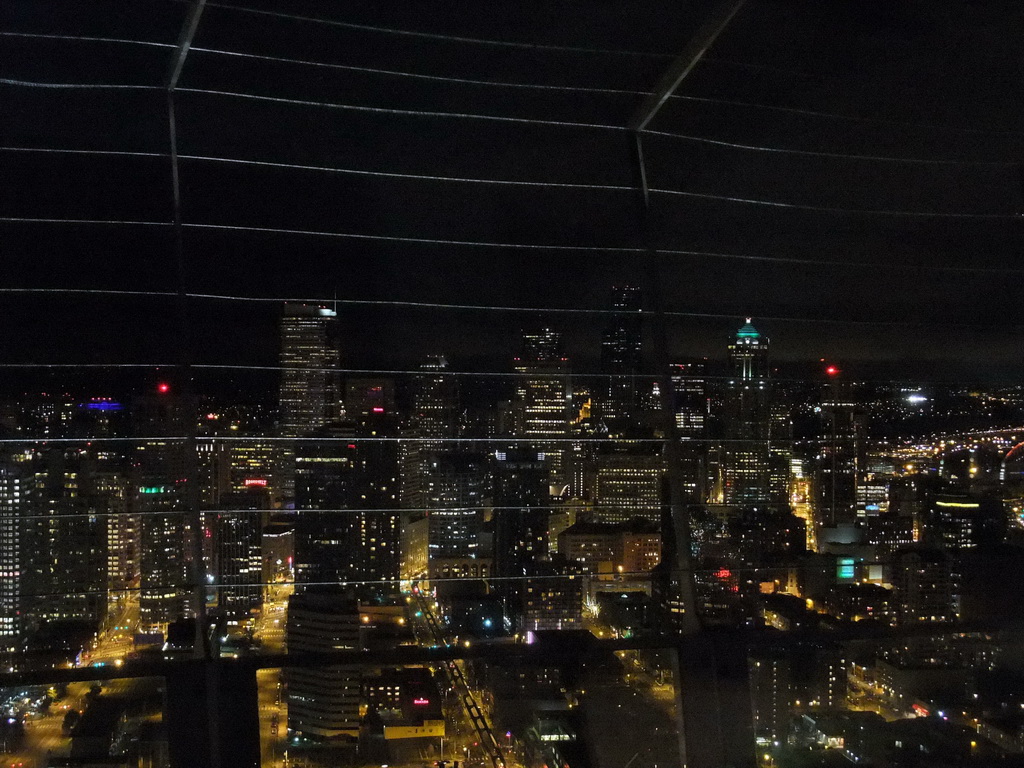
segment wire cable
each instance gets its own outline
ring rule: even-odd
[[[310,372],[327,373],[367,378],[414,377],[464,379],[507,379],[528,378],[532,380],[569,379],[576,381],[592,381],[629,380],[644,384],[657,382],[663,375],[646,371],[631,373],[596,372],[575,370],[561,373],[478,370],[457,370],[373,368],[318,368],[272,365],[213,364],[199,364],[193,367],[211,370],[225,370]],[[1019,378],[972,380],[956,379],[944,380],[916,377],[883,378],[873,377],[858,377],[845,383],[856,386],[898,386],[906,388],[937,387],[954,387],[961,390],[983,388],[1015,387],[1019,385]],[[177,364],[139,363],[13,363],[0,363],[0,369],[63,369],[86,368],[90,369],[123,368],[166,370],[173,369]],[[680,382],[736,382],[738,377],[732,375],[709,373],[671,373],[672,378]],[[762,380],[768,385],[791,384],[823,384],[825,377],[808,377],[780,376],[774,374]]]
[[[206,2],[207,6],[256,15],[320,24],[362,32],[372,32],[407,37],[533,51],[545,51],[669,59],[673,58],[672,54],[632,50],[557,45],[498,40],[465,36],[400,29],[326,19],[282,12],[257,9],[217,2]]]
[[[624,246],[594,246],[515,243],[344,233],[312,230],[231,225],[184,223],[186,228],[232,231],[245,231],[375,241],[488,248],[572,252],[621,253],[639,254],[642,249]],[[170,227],[173,223],[160,221],[0,216],[0,222],[34,224],[73,224],[154,227]],[[841,262],[792,258],[728,254],[689,250],[658,248],[657,253],[668,255],[703,256],[737,260],[801,264],[808,263],[830,267],[844,266]],[[900,265],[901,269],[928,271],[1010,274],[1021,271],[1010,269],[930,266],[926,265]],[[688,313],[676,312],[676,316],[709,317],[738,317],[736,313],[724,315],[717,313]],[[461,305],[446,305],[427,302],[403,302],[411,306],[460,308]],[[849,262],[850,267],[880,269],[884,266],[866,262]],[[239,297],[251,301],[275,301],[279,300],[253,297]],[[223,296],[215,294],[194,294],[198,298]],[[847,322],[840,320],[834,321],[810,319],[806,322]],[[900,321],[905,325],[914,325],[915,321]],[[857,321],[873,325],[877,321]],[[797,319],[793,318],[773,317],[778,320]],[[333,302],[334,298],[317,301]]]
[[[30,87],[45,89],[87,89],[110,90],[133,90],[156,91],[164,90],[158,86],[139,84],[79,83],[63,83],[30,81],[7,78],[0,78],[0,84],[11,86]]]
[[[175,48],[176,44],[125,38],[118,38],[94,36],[72,35],[4,30],[0,32],[0,37],[14,37],[32,39],[49,39],[66,41],[116,43],[123,44],[164,48]]]
[[[583,86],[521,83],[453,77],[344,64],[324,62],[193,46],[190,51],[211,54],[350,71],[443,82],[512,88],[639,96],[647,95],[647,91]],[[704,96],[673,94],[668,98],[677,100],[726,105],[740,108],[765,110],[825,119],[929,130],[949,131],[967,134],[1021,136],[1024,132],[948,125],[910,122],[841,114],[800,108],[740,101]],[[173,44],[133,39],[4,31],[0,31],[0,36],[71,41],[115,43],[174,48]],[[765,69],[765,67],[709,57],[704,57],[702,61]],[[792,70],[778,70],[788,73]]]
[[[187,293],[185,297],[193,299],[257,303],[289,303],[352,306],[376,306],[459,311],[477,311],[547,315],[592,315],[645,317],[643,313],[594,308],[530,307],[443,303],[439,302],[330,298],[293,298],[238,296],[223,294]],[[993,324],[934,322],[926,320],[870,320],[759,315],[760,321],[882,327],[912,327],[980,329],[992,329]],[[136,291],[109,289],[0,288],[0,294],[63,294],[137,296],[168,298],[177,298],[178,294],[156,291]],[[102,367],[165,367],[166,363],[94,363],[72,364],[0,362],[0,367],[51,368],[83,366]],[[662,313],[668,317],[734,320],[741,316],[736,313],[716,313],[667,310]],[[197,368],[229,368],[275,370],[307,370],[294,367],[198,364]],[[988,270],[967,268],[970,272],[978,271],[985,274],[1012,274],[1020,270]],[[1022,330],[1022,326],[1000,322],[997,327],[1016,333]],[[705,255],[700,252],[658,251],[669,254]],[[363,372],[355,370],[340,371],[333,369],[317,369],[341,372]],[[23,221],[22,219],[0,217],[0,221],[8,220]],[[381,371],[388,373],[406,373],[409,371]],[[147,223],[143,222],[102,222],[107,223]],[[474,375],[471,371],[457,375]],[[81,220],[61,220],[77,223]]]
[[[697,199],[732,202],[739,204],[846,215],[934,218],[969,220],[1024,220],[1024,213],[1010,214],[986,213],[952,213],[882,209],[857,209],[841,207],[832,207],[748,198],[737,197],[687,191],[650,188],[649,192]]]
[[[633,188],[626,186],[460,177],[414,174],[298,164],[196,155],[179,155],[181,159],[251,166],[326,172],[361,176],[445,182],[591,190],[634,192]],[[680,249],[655,249],[657,253],[772,263],[824,266],[830,268],[843,268],[888,269],[970,274],[1024,274],[1022,269],[949,266],[927,264],[908,265],[890,261],[882,264],[789,257],[760,256]],[[167,157],[163,153],[134,152],[111,150],[82,150],[18,147],[0,147],[0,151],[12,152],[155,157]],[[988,216],[984,214],[948,214],[936,213],[916,214],[908,212],[897,215],[956,216]],[[650,191],[668,194],[707,197],[700,194],[654,189]],[[615,251],[639,253],[643,249],[621,248],[608,248]],[[746,201],[774,205],[790,205],[763,201]],[[221,296],[241,300],[262,300],[253,298]],[[840,210],[830,208],[822,209],[815,206],[815,210]],[[508,243],[506,247],[520,247]]]
[[[182,87],[175,89],[180,92],[222,96],[296,105],[376,113],[458,119],[469,119],[620,131],[626,130],[623,126],[595,123],[549,120],[521,117],[390,108],[320,101],[294,99],[242,92]],[[752,145],[669,131],[645,129],[643,133],[701,144],[743,151],[842,160],[940,166],[954,166],[1003,168],[1018,166],[1018,161],[981,161],[971,160],[922,158],[844,153]],[[70,83],[48,83],[0,78],[0,84],[19,86],[61,89],[87,88],[100,89],[160,90],[159,86],[141,85]],[[630,189],[627,187],[606,187],[612,189]]]
[[[179,159],[259,167],[342,174],[380,178],[490,185],[561,189],[579,189],[635,193],[635,188],[624,185],[606,185],[587,183],[575,183],[446,176],[379,171],[254,160],[201,155],[179,155]],[[649,192],[672,195],[697,197],[709,199],[734,201],[835,212],[874,213],[910,216],[1004,218],[1014,218],[1010,215],[990,214],[970,214],[842,209],[773,202],[652,188]],[[785,261],[802,264],[819,264],[832,267],[845,265],[836,261],[772,257],[761,257],[672,249],[655,249],[660,253],[667,253],[762,261]],[[78,150],[14,147],[0,147],[0,151],[94,155],[162,157],[161,153],[135,152],[123,152],[115,150]],[[930,267],[922,265],[919,269],[960,272],[1009,271],[998,269],[947,267]],[[882,265],[864,264],[873,269],[899,267],[891,263]]]

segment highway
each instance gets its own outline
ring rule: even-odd
[[[439,665],[445,672],[451,686],[459,697],[465,714],[477,735],[476,746],[482,747],[494,768],[506,768],[506,756],[490,728],[487,717],[481,708],[465,677],[461,661],[453,660]],[[413,625],[421,630],[420,644],[449,645],[448,640],[434,613],[434,606],[421,591],[415,594],[418,610],[415,617],[423,620]],[[468,743],[463,749],[465,754],[469,754]]]
[[[286,765],[287,735],[287,701],[280,669],[265,669],[257,671],[257,680],[262,768],[281,768]],[[261,651],[269,653],[282,653],[285,649],[285,636],[288,600],[293,591],[293,586],[289,584],[274,584],[266,587],[262,609],[255,622],[254,635],[261,645]]]

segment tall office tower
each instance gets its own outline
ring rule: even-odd
[[[397,590],[397,580],[400,575],[400,541],[401,515],[399,511],[400,474],[399,444],[392,439],[398,436],[398,420],[394,410],[377,411],[375,406],[363,418],[363,424],[357,429],[359,453],[359,468],[358,499],[352,501],[363,509],[359,514],[359,560],[363,581],[378,583],[365,585],[363,590],[373,594],[390,594]]]
[[[524,577],[532,573],[535,564],[548,558],[550,508],[547,488],[549,472],[543,451],[527,449],[495,452],[493,494],[495,522],[494,561],[494,573],[498,577],[497,588],[505,600],[507,614],[518,628],[522,628]]]
[[[487,559],[480,548],[480,531],[483,518],[482,507],[489,485],[489,475],[484,457],[478,454],[447,450],[432,457],[424,489],[427,520],[428,574],[431,578],[458,577],[478,577],[489,572]]]
[[[770,501],[773,506],[781,508],[788,507],[790,499],[790,479],[793,456],[793,421],[789,401],[783,397],[783,393],[776,388],[772,392],[773,398],[770,406],[769,447],[769,491]]]
[[[674,409],[677,433],[682,440],[703,438],[709,421],[709,400],[706,385],[706,360],[687,361],[670,365],[675,404]]]
[[[593,521],[601,523],[622,523],[637,517],[660,524],[664,502],[663,485],[665,473],[665,460],[660,453],[645,453],[637,450],[610,454],[599,457],[596,461],[594,489],[594,508]]]
[[[761,651],[749,658],[749,673],[752,711],[755,733],[758,738],[774,741],[784,739],[788,732],[795,699],[792,660],[783,652],[773,649],[768,651]]]
[[[960,607],[960,576],[955,571],[954,559],[952,555],[939,549],[915,546],[900,550],[893,554],[891,565],[891,582],[894,588],[898,624],[916,624],[920,622],[951,622],[959,619]]]
[[[517,376],[514,408],[516,437],[529,439],[531,447],[543,452],[549,468],[549,485],[560,488],[566,484],[564,454],[572,415],[571,411],[572,395],[569,362],[562,350],[562,335],[548,327],[533,331],[524,331],[522,339],[522,351],[515,364]]]
[[[682,444],[678,453],[680,464],[680,480],[688,503],[702,503],[706,501],[710,490],[715,484],[709,460],[709,453],[706,439],[709,432],[711,405],[706,378],[707,359],[697,359],[670,365],[670,371],[673,387],[676,433]]]
[[[513,617],[514,626],[520,633],[548,630],[574,630],[583,628],[582,610],[584,597],[584,583],[578,564],[562,561],[556,562],[537,562],[530,565],[528,577],[522,582],[519,613]]]
[[[288,699],[288,730],[297,737],[354,744],[359,735],[361,678],[359,666],[318,665],[301,668],[286,668]],[[289,654],[300,654],[304,652],[325,652],[362,648],[358,604],[353,600],[346,600],[337,594],[294,594],[289,600],[286,639]]]
[[[244,442],[232,442],[229,446],[229,458],[230,486],[231,492],[238,493],[254,487],[262,488],[273,499],[278,495],[278,484],[275,475],[275,465],[276,449],[272,442],[254,437]]]
[[[311,435],[322,440],[301,441],[296,448],[295,497],[299,510],[296,515],[295,544],[296,577],[299,584],[320,588],[360,584],[361,592],[371,588],[367,582],[390,582],[398,578],[399,552],[397,446],[393,441],[375,439],[388,436],[390,418],[371,419],[363,426],[347,420],[320,428]]]
[[[816,457],[813,475],[815,518],[821,528],[856,523],[859,476],[866,464],[865,450],[866,442],[866,414],[856,403],[853,390],[849,383],[842,380],[838,369],[831,366],[825,370],[829,378],[822,394],[821,410],[824,438]]]
[[[636,378],[642,372],[642,325],[641,320],[642,298],[640,289],[632,286],[612,287],[611,296],[611,309],[618,313],[604,332],[602,339],[601,358],[601,372],[609,377],[606,391],[603,398],[602,413],[612,435],[618,436],[624,433],[638,415],[639,395]]]
[[[55,621],[76,620],[99,622],[106,615],[107,559],[107,535],[105,517],[111,505],[97,489],[98,462],[93,448],[44,447],[32,452],[30,461],[25,462],[31,501],[22,534],[23,578],[27,595],[23,608],[28,619],[34,625]]]
[[[21,598],[22,591],[21,532],[25,505],[29,498],[29,493],[23,482],[21,468],[6,456],[0,463],[0,655],[0,660],[5,668],[12,666],[14,654],[19,648],[23,628]]]
[[[109,514],[105,517],[106,537],[108,613],[114,611],[117,607],[134,602],[134,587],[139,577],[141,548],[139,520],[136,516],[128,514],[129,485],[127,477],[122,472],[103,472],[97,474],[96,483],[98,493],[106,500]]]
[[[375,378],[373,379],[362,378],[358,379],[348,379],[345,386],[344,402],[346,418],[364,426],[371,420],[379,418],[381,414],[388,415],[394,415],[395,409],[395,385],[392,379]]]
[[[261,605],[263,576],[262,547],[263,517],[269,507],[269,498],[264,488],[254,487],[245,491],[222,495],[220,502],[221,511],[207,515],[207,524],[210,529],[213,546],[213,571],[217,585],[217,612],[230,623],[240,623],[250,618],[253,610]]]
[[[205,509],[219,509],[222,505],[221,499],[232,492],[231,473],[231,447],[229,443],[221,441],[212,435],[196,445],[200,492],[200,504]]]
[[[360,509],[361,505],[352,503],[358,498],[359,450],[356,440],[356,425],[349,420],[316,429],[311,436],[322,439],[297,443],[295,457],[295,498],[298,509],[295,525],[295,566],[297,591],[322,591],[360,580],[358,512],[348,512],[350,508]]]
[[[739,329],[734,342],[728,346],[730,373],[726,385],[723,419],[723,442],[721,468],[724,503],[731,506],[744,507],[766,506],[771,502],[769,441],[771,420],[768,355],[769,342],[755,329],[748,317],[745,325]]]
[[[340,387],[338,379],[339,352],[336,340],[336,312],[326,307],[292,303],[285,303],[280,329],[281,337],[280,360],[281,365],[279,435],[284,438],[295,438],[324,426],[340,416]],[[281,497],[287,502],[294,497],[294,446],[286,442],[281,446],[279,480]]]
[[[137,398],[132,407],[134,428],[137,439],[134,445],[129,473],[130,491],[128,498],[129,512],[137,517],[141,543],[139,604],[140,622],[143,628],[163,631],[166,624],[184,616],[190,604],[189,567],[191,560],[190,536],[201,532],[189,530],[187,518],[189,499],[186,487],[187,465],[184,444],[173,436],[184,435],[184,418],[196,409],[187,407],[183,400],[162,384],[155,393]]]
[[[424,485],[433,454],[454,448],[448,441],[459,435],[459,389],[456,377],[448,373],[448,362],[443,356],[428,357],[419,367],[419,373],[412,377],[412,408],[403,434],[409,439],[401,444],[402,485],[400,494],[402,506],[412,510],[423,510],[425,506]]]

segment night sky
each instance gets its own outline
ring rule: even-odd
[[[670,319],[672,354],[723,356],[728,337],[747,314],[772,340],[776,360],[840,359],[857,371],[950,378],[1020,375],[1022,228],[1024,9],[1020,3],[751,0],[652,124],[644,143],[653,195],[650,241],[660,252],[654,274],[645,268],[631,137],[623,127],[703,18],[708,3],[276,3],[239,0],[236,5],[206,4],[176,95],[188,290],[201,293],[341,299],[345,365],[395,367],[426,353],[447,353],[456,363],[506,370],[522,325],[545,320],[566,331],[570,354],[584,365],[596,358],[604,317],[344,305],[345,300],[410,301],[528,307],[604,309],[612,283],[659,284],[666,309],[694,315]],[[79,89],[0,84],[0,216],[162,222],[164,226],[0,223],[1,287],[177,291],[179,282],[174,254],[164,79],[188,5],[178,2],[49,2],[9,0],[0,7],[0,30],[9,33],[135,39],[163,46],[0,35],[0,77],[18,81],[156,86],[151,89]],[[172,362],[178,353],[176,304],[169,298],[7,294],[0,308],[0,359],[10,362]],[[191,304],[197,361],[272,366],[276,358],[276,304],[198,300]],[[583,185],[571,188],[399,178],[380,173]],[[210,229],[194,225],[248,226],[337,233],[341,237]],[[128,157],[12,151],[13,147],[153,153]],[[229,158],[365,172],[358,173],[237,164],[200,158]],[[558,246],[554,249],[413,242],[405,239]],[[337,65],[316,66],[221,54],[203,48]],[[547,86],[527,89],[442,78]],[[273,15],[283,10],[334,24]]]

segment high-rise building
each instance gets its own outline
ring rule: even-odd
[[[261,585],[263,574],[262,544],[263,518],[270,504],[265,488],[253,487],[245,491],[225,495],[221,499],[221,511],[207,516],[214,546],[213,569],[217,586],[217,611],[231,623],[240,623],[250,619],[253,611],[261,606],[263,591]]]
[[[543,452],[549,468],[549,485],[560,487],[566,484],[565,469],[565,442],[570,433],[572,394],[569,363],[562,350],[562,335],[548,327],[534,331],[524,331],[522,339],[522,352],[515,362],[516,374],[515,425],[514,433],[516,437],[529,439],[531,447]]]
[[[457,378],[448,373],[448,362],[443,356],[434,356],[426,359],[419,367],[420,372],[412,378],[412,407],[404,433],[408,439],[401,443],[401,502],[403,507],[421,513],[425,507],[425,483],[433,456],[440,452],[453,449],[448,440],[457,437],[459,430],[459,394]]]
[[[352,743],[359,737],[361,674],[359,666],[331,665],[318,665],[314,667],[287,668],[288,696],[288,730],[296,736],[321,740],[338,740]],[[362,648],[358,604],[333,594],[294,594],[289,601],[286,640],[289,653],[326,652]]]
[[[173,436],[185,434],[184,419],[187,413],[195,413],[195,408],[187,408],[183,399],[169,390],[168,385],[160,385],[155,393],[137,398],[133,405],[133,426],[138,439],[134,444],[129,475],[130,491],[128,498],[130,513],[137,516],[141,542],[139,606],[142,628],[162,630],[168,623],[184,617],[190,604],[189,567],[191,560],[190,536],[202,533],[190,529],[187,519],[189,501],[187,485],[187,464],[184,444]]]
[[[584,593],[584,580],[580,574],[578,564],[560,560],[552,562],[539,562],[530,564],[528,577],[524,580],[521,595],[521,614],[514,619],[514,625],[519,631],[530,632],[545,630],[568,630],[581,629],[583,625],[582,613]]]
[[[337,371],[339,364],[339,353],[336,341],[336,311],[322,306],[285,303],[280,328],[281,343],[280,360],[281,365],[279,435],[285,438],[294,438],[313,431],[337,419],[340,414],[340,390]],[[281,495],[287,501],[294,496],[294,446],[284,443],[279,458]]]
[[[311,436],[321,439],[297,443],[295,457],[295,498],[297,507],[295,533],[295,564],[297,591],[317,591],[358,581],[361,576],[359,523],[357,511],[362,505],[353,502],[358,498],[359,476],[359,449],[356,441],[356,424],[347,420],[314,430]]]
[[[709,400],[706,385],[706,360],[696,360],[687,362],[674,363],[671,367],[671,376],[675,403],[674,410],[677,434],[681,440],[704,438],[709,418]]]
[[[14,462],[4,459],[0,466],[0,651],[3,655],[4,667],[11,666],[12,654],[18,649],[22,628],[21,595],[22,591],[21,564],[21,535],[22,519],[28,496],[19,468]]]
[[[397,447],[393,441],[376,439],[386,437],[388,429],[371,420],[364,426],[348,420],[334,423],[311,433],[316,439],[297,443],[295,459],[295,493],[296,505],[295,552],[296,578],[300,585],[321,587],[360,584],[368,590],[371,582],[387,582],[398,578],[399,552]]]
[[[753,720],[756,736],[772,741],[782,739],[789,733],[789,723],[795,698],[791,660],[784,653],[774,651],[762,652],[749,659],[750,685]]]
[[[522,616],[522,597],[524,593],[524,577],[530,572],[533,565],[548,558],[550,503],[547,491],[548,471],[543,452],[528,449],[495,452],[493,501],[495,510],[494,573],[499,577],[496,588],[505,600],[507,612],[515,621]]]
[[[723,420],[722,477],[723,501],[729,506],[758,507],[771,503],[770,462],[769,442],[771,419],[771,395],[769,386],[768,341],[755,329],[748,317],[746,323],[739,330],[733,343],[729,345],[730,374],[726,384]]]
[[[826,370],[829,379],[823,391],[820,412],[823,419],[825,436],[815,460],[813,477],[815,517],[821,527],[855,524],[858,514],[858,485],[865,467],[866,415],[855,401],[852,385],[841,379],[837,368],[830,366]]]
[[[129,507],[128,497],[130,490],[126,476],[120,472],[98,473],[95,481],[99,495],[106,500],[108,512],[105,520],[106,538],[108,611],[113,610],[115,605],[129,602],[133,592],[132,588],[139,576],[141,548],[139,519],[128,513]]]
[[[604,455],[597,458],[594,485],[594,510],[593,517],[596,522],[613,523],[623,522],[639,517],[655,523],[660,523],[664,501],[664,490],[665,461],[661,455],[634,451]]]
[[[92,448],[45,447],[31,452],[31,459],[23,463],[30,492],[30,502],[22,533],[23,578],[28,596],[23,607],[27,618],[34,624],[56,621],[79,620],[98,622],[105,616],[107,608],[107,534],[106,517],[117,504],[118,487],[109,488],[101,473],[107,455]],[[107,499],[108,489],[116,495]]]
[[[892,572],[890,581],[893,585],[896,605],[897,621],[901,624],[915,624],[919,622],[953,622],[959,617],[959,577],[955,571],[953,558],[942,550],[925,547],[909,547],[893,553],[891,566]]]
[[[346,380],[344,401],[346,418],[364,426],[373,421],[379,421],[382,416],[393,416],[395,412],[395,384],[392,379],[380,378],[359,378]]]
[[[401,516],[399,511],[400,477],[399,444],[392,439],[399,435],[397,417],[393,410],[378,411],[373,405],[357,430],[359,451],[359,475],[358,498],[352,501],[364,510],[359,513],[359,556],[362,578],[367,582],[380,582],[376,587],[364,586],[364,592],[391,593],[398,587],[395,581],[400,577],[400,538]]]
[[[444,451],[432,456],[424,486],[424,497],[427,519],[428,561],[428,575],[433,578],[487,575],[489,559],[480,547],[480,534],[483,517],[482,507],[489,487],[488,469],[483,455],[458,451]]]
[[[639,395],[636,377],[642,372],[642,298],[640,289],[632,286],[612,287],[611,308],[616,314],[610,324],[603,333],[601,351],[601,372],[609,377],[601,409],[604,420],[613,436],[621,435],[638,415]]]

